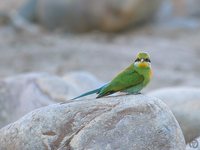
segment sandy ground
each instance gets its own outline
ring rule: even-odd
[[[48,33],[44,31],[35,33],[30,33],[26,32],[22,33],[15,32],[11,27],[1,27],[0,30],[0,78],[27,72],[49,72],[54,74],[63,75],[69,72],[82,70],[90,72],[105,82],[110,80],[114,75],[134,61],[134,57],[138,51],[146,51],[150,53],[152,61],[152,65],[154,72],[154,78],[147,90],[151,90],[157,88],[171,86],[200,86],[200,81],[199,77],[200,73],[200,29],[198,22],[187,21],[182,22],[180,27],[180,22],[175,21],[175,23],[153,23],[149,25],[141,27],[135,30],[129,30],[122,33],[114,34],[108,34],[95,32],[84,34],[75,34],[77,35],[62,33]]]

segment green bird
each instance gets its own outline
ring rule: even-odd
[[[150,81],[152,77],[152,73],[150,57],[148,53],[142,52],[141,52],[137,54],[135,61],[131,65],[121,72],[116,76],[110,82],[103,86],[97,89],[90,91],[72,99],[73,100],[89,95],[97,93],[99,95],[95,98],[99,98],[110,95],[117,92],[125,92],[129,94],[140,94],[140,92]]]

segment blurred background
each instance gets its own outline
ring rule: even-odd
[[[200,0],[127,0],[123,1],[119,0],[56,0],[0,0],[0,69],[0,78],[28,72],[47,72],[59,75],[63,75],[69,72],[76,71],[83,71],[90,72],[102,81],[108,82],[117,73],[132,62],[137,52],[142,51],[146,51],[150,53],[154,72],[154,78],[148,90],[164,87],[173,86],[200,86],[200,80],[199,76],[200,70],[200,41],[200,8]]]
[[[145,51],[150,54],[153,68],[153,80],[144,92],[162,99],[168,105],[175,115],[183,130],[185,137],[187,143],[200,135],[200,120],[199,116],[200,110],[199,96],[200,90],[200,16],[200,0],[0,0],[0,7],[0,105],[0,128],[14,121],[34,109],[54,103],[66,100],[88,90],[96,88],[104,83],[109,81],[120,71],[129,65],[134,61],[136,54],[140,51]],[[159,92],[159,90],[167,87],[171,88],[171,90],[167,89]],[[175,87],[183,87],[185,88],[172,89]]]

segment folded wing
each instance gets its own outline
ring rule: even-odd
[[[129,88],[137,85],[143,82],[144,81],[144,77],[141,75],[135,70],[134,69],[132,65],[130,66],[122,72],[117,75],[108,85],[101,89],[101,91],[100,91],[98,96],[96,97],[98,98],[108,95],[112,94],[119,91],[123,91]]]

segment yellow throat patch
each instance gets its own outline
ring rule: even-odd
[[[141,67],[148,67],[149,65],[149,64],[145,62],[142,62],[138,63],[138,66]]]

